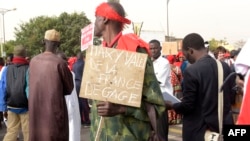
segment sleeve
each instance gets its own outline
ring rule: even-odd
[[[72,74],[67,65],[64,61],[63,63],[59,64],[59,70],[60,72],[63,85],[64,95],[68,95],[71,94],[72,91],[74,86],[73,81],[73,79]]]
[[[167,63],[161,68],[159,68],[157,76],[157,80],[160,82],[160,86],[166,86],[167,83],[171,83],[167,81],[171,80],[170,76],[171,78],[170,71],[171,73],[171,68],[169,62],[167,65]]]
[[[73,71],[75,74],[75,79],[79,81],[81,81],[83,73],[84,67],[84,63],[80,63],[76,64],[76,62],[73,67]]]
[[[132,107],[127,107],[127,109],[125,115],[128,116],[132,116],[140,120],[147,121],[149,120],[147,114],[145,104],[147,102],[153,104],[156,110],[158,116],[162,115],[165,111],[165,105],[161,91],[156,77],[154,72],[153,65],[153,64],[150,58],[148,57],[146,64],[144,79],[143,85],[142,96],[142,101],[141,106],[140,108]],[[144,49],[140,48],[138,48],[138,52],[140,52],[145,53],[146,51]]]
[[[6,100],[7,102],[6,89],[6,79],[7,71],[7,67],[4,67],[2,70],[1,74],[0,83],[0,111],[7,111],[7,104]]]
[[[28,99],[29,95],[29,67],[26,72],[25,79],[25,91],[27,99]]]
[[[173,109],[178,113],[184,114],[194,110],[195,106],[195,104],[196,94],[198,90],[196,85],[198,80],[196,79],[195,75],[193,75],[195,71],[194,70],[186,69],[184,73],[185,81],[183,81],[184,85],[185,85],[185,89],[184,89],[182,102],[178,103],[176,103],[173,105]]]

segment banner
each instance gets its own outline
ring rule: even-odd
[[[162,55],[174,55],[178,53],[178,48],[177,44],[178,46],[177,42],[163,42],[162,45]]]
[[[81,51],[83,51],[87,49],[90,45],[93,45],[94,35],[94,24],[92,23],[82,29],[81,30]]]

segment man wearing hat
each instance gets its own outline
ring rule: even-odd
[[[154,73],[153,69],[153,65],[149,56],[146,65],[143,85],[141,106],[139,108],[116,104],[106,101],[93,101],[91,111],[91,140],[95,140],[100,119],[100,115],[104,117],[104,126],[100,133],[100,141],[113,141],[117,140],[122,141],[134,141],[138,140],[143,141],[147,141],[149,137],[152,130],[149,118],[147,111],[146,104],[152,105],[156,112],[156,117],[161,116],[165,110],[165,106],[160,87]],[[130,19],[125,18],[125,12],[123,8],[119,3],[113,2],[104,2],[99,5],[96,9],[95,15],[96,15],[95,25],[94,32],[95,36],[99,37],[103,37],[103,46],[113,48],[135,52],[139,52],[148,54],[150,53],[148,44],[144,41],[134,34],[128,34],[122,35],[122,31],[125,25],[131,23]]]
[[[24,46],[19,45],[15,47],[14,48],[14,57],[11,64],[4,68],[2,74],[0,84],[0,107],[1,111],[4,111],[4,116],[8,119],[7,122],[7,132],[3,140],[4,141],[13,141],[17,139],[17,136],[21,128],[23,133],[24,141],[28,141],[29,135],[29,128],[28,130],[29,125],[28,104],[27,94],[25,90],[27,86],[26,75],[29,65],[28,61],[25,59],[26,55],[26,50]]]
[[[54,29],[46,30],[43,42],[45,46],[45,51],[31,59],[30,63],[29,76],[29,100],[30,128],[30,141],[69,141],[69,135],[68,116],[66,102],[64,96],[71,93],[73,89],[73,82],[72,75],[68,67],[66,62],[55,54],[60,44],[60,33]]]

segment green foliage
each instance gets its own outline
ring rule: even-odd
[[[219,44],[218,45],[218,41],[213,38],[209,41],[209,48],[212,52],[213,51],[217,48]]]
[[[44,48],[43,49],[42,41],[44,37],[45,31],[51,29],[55,29],[61,33],[61,44],[59,50],[65,52],[66,56],[71,56],[75,55],[76,52],[80,50],[81,30],[81,29],[89,24],[90,24],[90,20],[86,17],[84,13],[79,13],[81,14],[75,13],[69,14],[64,12],[58,17],[54,16],[50,17],[46,16],[40,16],[30,19],[29,22],[20,24],[19,28],[15,28],[15,32],[16,40],[14,44],[21,44],[25,46],[26,46],[28,53],[29,56],[33,56],[38,54],[42,52]],[[8,49],[8,51],[10,50],[12,49]]]
[[[7,56],[12,53],[13,53],[14,46],[16,46],[17,45],[15,41],[13,40],[11,40],[7,42],[4,44],[4,50],[6,54],[5,56]]]
[[[223,40],[217,40],[213,38],[209,41],[209,50],[211,50],[213,52],[217,47],[221,45],[225,45],[228,44],[226,40],[225,39]]]

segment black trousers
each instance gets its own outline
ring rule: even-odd
[[[169,124],[168,121],[168,113],[166,109],[165,113],[163,113],[161,117],[159,117],[157,121],[158,131],[160,133],[161,137],[162,137],[166,140],[164,141],[168,141]]]

